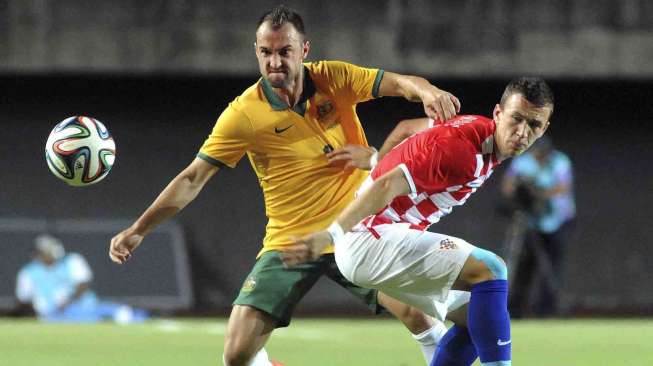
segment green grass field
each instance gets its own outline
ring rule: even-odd
[[[0,320],[0,365],[24,366],[99,366],[104,365],[139,366],[221,365],[221,352],[225,326],[225,319],[199,319],[195,320],[154,320],[146,324],[125,326],[109,324],[89,325],[62,325],[42,324],[25,320]],[[552,366],[613,365],[642,366],[653,365],[653,320],[645,319],[626,320],[571,320],[549,321],[513,321],[513,365],[542,365]],[[289,328],[278,330],[266,347],[270,355],[289,366],[309,365],[314,366],[425,365],[416,344],[399,323],[390,319],[295,319]]]

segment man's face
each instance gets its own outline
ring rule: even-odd
[[[520,93],[515,93],[506,100],[503,106],[498,104],[495,108],[493,114],[496,125],[495,141],[499,150],[500,155],[504,158],[517,156],[526,150],[539,138],[543,135],[549,124],[549,118],[552,112],[552,105],[547,105],[542,107],[538,107],[528,101]]]
[[[56,258],[52,255],[50,253],[43,251],[38,251],[37,254],[37,258],[43,263],[47,266],[49,266],[55,263],[56,262]]]
[[[265,21],[258,29],[256,35],[256,54],[258,61],[261,75],[275,88],[286,88],[295,80],[300,72],[303,72],[302,63],[308,54],[309,46],[309,42],[303,40],[302,36],[291,23],[287,23],[275,30],[271,25],[269,21]]]

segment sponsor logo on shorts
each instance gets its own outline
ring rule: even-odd
[[[251,291],[255,288],[256,284],[256,280],[252,277],[250,277],[246,279],[242,287],[242,291],[246,292],[250,292]]]
[[[440,250],[450,250],[457,249],[457,245],[451,240],[447,238],[440,241]]]

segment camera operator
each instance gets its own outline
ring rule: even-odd
[[[569,234],[575,214],[575,206],[573,194],[573,178],[571,162],[565,154],[555,149],[548,138],[543,137],[526,152],[513,160],[503,180],[502,189],[504,196],[510,201],[509,205],[512,210],[513,223],[509,234],[507,259],[511,265],[511,294],[509,305],[511,317],[518,318],[526,314],[542,317],[556,315],[558,311],[558,295],[563,275],[563,260]],[[535,286],[536,293],[534,306],[529,310],[529,302],[531,285]]]

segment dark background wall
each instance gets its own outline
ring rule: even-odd
[[[136,218],[176,174],[192,160],[220,112],[231,99],[256,80],[256,75],[239,77],[203,76],[76,74],[0,75],[0,124],[0,217],[77,218]],[[569,249],[565,302],[574,309],[614,310],[642,312],[653,310],[652,253],[650,243],[653,231],[649,214],[653,208],[652,130],[653,110],[653,80],[550,80],[558,101],[549,132],[558,147],[569,154],[576,169],[576,191],[578,203],[578,225]],[[178,218],[186,233],[198,311],[226,310],[235,296],[260,247],[266,221],[261,195],[256,178],[245,159],[236,169],[220,171],[199,196]],[[99,184],[84,188],[70,188],[50,174],[43,158],[44,143],[53,124],[71,115],[89,115],[104,121],[117,143],[117,162],[109,176]],[[501,252],[501,243],[508,220],[495,213],[502,167],[470,201],[435,226],[434,230],[462,237],[478,245]],[[359,105],[359,112],[371,143],[378,147],[398,119],[421,116],[421,106],[398,99],[385,98]],[[464,113],[489,115],[508,79],[438,79],[433,82],[461,97]],[[332,289],[329,284],[322,284],[303,303],[303,310],[331,308],[356,312],[362,311],[345,292]],[[108,247],[108,242],[91,244]]]

